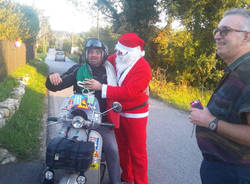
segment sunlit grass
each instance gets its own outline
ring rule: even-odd
[[[45,82],[47,71],[47,65],[39,59],[36,59],[20,68],[15,71],[11,76],[16,79],[22,79],[27,83],[25,89],[25,93],[20,104],[19,108],[11,118],[7,120],[6,124],[0,131],[0,144],[6,148],[20,159],[31,159],[35,158],[39,155],[40,141],[40,133],[42,129],[41,123],[45,107],[44,99],[46,94]]]
[[[190,102],[194,100],[200,99],[203,105],[207,105],[209,99],[212,93],[210,90],[208,90],[200,88],[195,88],[182,84],[184,85],[177,85],[171,82],[167,82],[165,78],[164,72],[159,69],[156,70],[152,72],[152,79],[150,83],[150,85],[151,95],[155,97],[159,98],[167,103],[184,110],[188,110],[190,107]]]
[[[47,66],[45,63],[38,60],[34,60],[30,62],[30,63],[23,66],[16,70],[12,75],[13,77],[17,79],[21,79],[25,81],[27,81],[27,86],[31,89],[39,93],[45,94],[46,89],[44,85],[45,80],[44,80],[47,73]]]

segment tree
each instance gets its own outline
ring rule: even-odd
[[[195,50],[198,43],[194,41],[191,33],[186,30],[173,30],[170,26],[166,26],[166,28],[159,31],[158,35],[152,40],[157,46],[157,56],[155,62],[156,67],[160,67],[166,70],[166,76],[169,81],[173,81],[177,83],[182,83],[189,84],[193,86],[204,86],[212,89],[221,77],[224,71],[216,69],[218,63],[215,53],[210,55],[195,55]]]
[[[102,13],[106,15],[107,18],[110,18],[111,22],[112,22],[114,31],[119,34],[127,32],[135,32],[147,42],[149,40],[150,36],[152,33],[152,25],[157,22],[159,17],[159,13],[157,10],[157,0],[128,0],[124,1],[106,0],[98,0],[96,4],[96,5]]]
[[[72,41],[69,37],[68,39],[64,39],[63,44],[62,50],[67,54],[70,54],[72,43]]]
[[[21,39],[24,42],[26,46],[26,60],[28,61],[34,58],[34,43],[39,30],[39,20],[37,14],[34,9],[28,6],[24,6],[17,4],[13,3],[10,1],[0,1],[0,39],[3,40],[11,40],[13,41],[17,39]]]
[[[22,34],[23,34],[22,38],[24,42],[33,43],[36,41],[36,38],[40,29],[39,24],[39,20],[37,12],[31,7],[30,6],[26,6],[22,5],[24,6],[20,6],[21,11],[23,15],[22,19],[23,23],[21,26],[22,26]]]
[[[34,59],[35,55],[34,50],[34,45],[40,28],[39,27],[39,20],[38,15],[34,9],[32,7],[28,6],[20,6],[20,9],[23,15],[22,18],[22,22],[21,27],[23,28],[19,31],[21,31],[21,37],[24,42],[26,46],[26,60],[29,61],[33,59]]]
[[[40,30],[37,36],[37,38],[38,44],[39,44],[43,54],[47,52],[47,47],[50,47],[55,48],[55,43],[56,39],[50,27],[50,26],[49,22],[48,17],[44,16],[42,12],[39,12],[38,15],[39,15],[40,25]]]
[[[39,20],[37,14],[34,9],[28,6],[24,6],[16,4],[6,0],[7,1],[0,1],[0,39],[5,40],[16,40],[17,38],[21,39],[25,42],[34,42],[38,33],[39,29]]]
[[[187,31],[191,33],[193,38],[193,41],[198,43],[196,49],[196,55],[198,56],[204,54],[208,55],[213,54],[215,50],[213,37],[212,32],[215,27],[216,27],[224,12],[229,9],[234,7],[243,8],[241,7],[250,8],[249,0],[226,0],[222,1],[214,0],[161,0],[161,5],[165,8],[167,13],[169,17],[173,17],[181,21],[182,25],[186,27]]]
[[[21,37],[20,33],[22,18],[20,15],[21,14],[20,10],[17,6],[16,4],[12,3],[9,1],[0,1],[0,40],[16,40],[16,39]]]
[[[176,82],[183,82],[188,83],[194,86],[199,86],[214,87],[218,80],[222,76],[223,72],[222,69],[224,65],[222,61],[216,57],[216,51],[212,31],[217,25],[225,11],[234,7],[242,7],[249,8],[248,0],[234,0],[236,1],[227,0],[223,1],[211,0],[161,0],[161,5],[166,11],[169,18],[180,20],[185,30],[179,31],[171,30],[167,27],[159,32],[158,36],[154,40],[158,48],[157,50],[160,58],[163,58],[160,63],[163,68],[168,69],[167,76]]]
[[[106,20],[112,24],[112,31],[118,34],[122,34],[126,32],[136,32],[143,40],[147,42],[152,34],[152,25],[158,21],[159,13],[157,9],[158,4],[156,0],[125,0],[127,1],[121,0],[96,0],[96,3],[93,3],[93,1],[87,1],[87,3],[79,0],[70,0],[70,2],[76,6],[76,9],[81,10],[83,9],[88,11],[94,16],[96,16],[98,11],[102,13]],[[93,8],[86,8],[87,5]],[[88,10],[91,9],[92,11]]]

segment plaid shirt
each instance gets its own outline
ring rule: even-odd
[[[218,84],[207,106],[210,112],[216,117],[221,120],[234,124],[238,124],[247,125],[247,120],[246,113],[250,111],[250,52],[249,52],[239,58],[225,69],[224,75]],[[250,164],[250,147],[235,142],[223,136],[211,131],[207,128],[199,127],[197,126],[196,132],[196,136],[199,147],[203,154],[207,154],[212,155],[219,159],[229,163],[238,164]]]

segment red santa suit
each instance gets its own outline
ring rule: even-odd
[[[151,77],[151,70],[149,64],[144,58],[144,53],[143,49],[144,41],[134,33],[126,33],[120,38],[116,47],[117,52],[108,58],[108,61],[114,65],[116,69],[118,86],[102,85],[102,97],[118,101],[122,104],[122,111],[120,114],[120,128],[116,130],[116,134],[119,151],[121,168],[122,168],[122,179],[127,182],[133,182],[136,184],[148,184],[147,167],[146,135],[146,128],[148,116],[148,104],[147,102],[149,97],[147,91],[146,93]]]

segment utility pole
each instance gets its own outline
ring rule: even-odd
[[[71,49],[70,54],[73,54],[72,50],[73,52],[73,37],[74,39],[73,35],[73,31],[72,33],[72,38]]]
[[[97,36],[99,40],[99,9],[98,7],[97,14]]]

